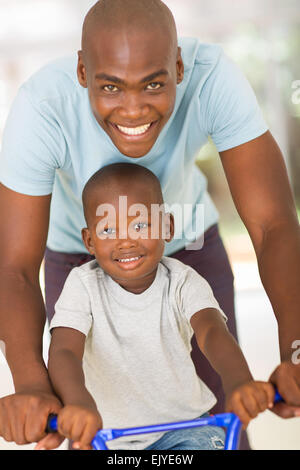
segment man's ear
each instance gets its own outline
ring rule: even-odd
[[[83,60],[83,56],[82,51],[78,51],[78,55],[77,72],[78,81],[82,87],[87,88],[87,82],[86,69]]]
[[[181,54],[181,49],[182,48],[178,47],[177,58],[176,64],[177,76],[177,84],[181,83],[184,77],[184,65]]]
[[[164,239],[166,242],[170,242],[173,239],[174,235],[175,225],[174,221],[174,217],[172,213],[166,213],[164,216]]]
[[[91,236],[90,237],[90,232],[88,228],[83,228],[81,231],[82,239],[86,248],[89,252],[91,255],[95,255],[95,252]]]

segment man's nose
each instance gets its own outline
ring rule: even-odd
[[[147,116],[150,110],[150,106],[144,101],[139,93],[127,92],[123,100],[122,105],[119,111],[121,116],[125,119],[131,120],[135,120],[140,119]]]

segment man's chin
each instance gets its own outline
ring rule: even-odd
[[[134,144],[134,143],[129,146],[124,146],[117,143],[113,141],[114,144],[122,154],[128,157],[133,158],[140,158],[144,156],[150,151],[153,146],[155,142],[151,143],[152,144],[146,146],[138,145]]]

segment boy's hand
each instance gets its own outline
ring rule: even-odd
[[[243,425],[243,429],[246,429],[250,421],[257,416],[260,412],[273,407],[275,392],[274,387],[269,382],[251,381],[240,386],[232,391],[226,401],[226,412],[234,412],[239,418]]]
[[[90,450],[92,449],[91,442],[98,430],[102,428],[102,418],[96,409],[87,406],[67,405],[59,412],[57,421],[58,431],[59,434],[73,441],[73,449]],[[51,434],[50,434],[37,444],[35,450],[44,450],[52,448],[51,445]]]
[[[74,449],[88,450],[92,449],[91,442],[99,429],[101,429],[103,424],[101,416],[95,408],[85,407],[86,406],[66,405],[61,411],[58,416],[58,432],[68,438],[74,441],[73,446]]]

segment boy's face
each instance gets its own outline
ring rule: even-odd
[[[163,127],[171,115],[174,108],[176,93],[176,84],[181,82],[183,78],[183,65],[179,48],[176,55],[176,50],[169,43],[163,32],[130,32],[123,29],[119,31],[99,31],[92,35],[89,44],[88,52],[79,52],[78,69],[78,78],[81,85],[88,88],[90,103],[95,118],[122,154],[135,158],[141,157],[150,151]]]
[[[134,194],[128,194],[120,199],[118,195],[109,199],[112,210],[108,210],[107,206],[101,206],[102,198],[97,201],[97,196],[92,206],[95,216],[91,215],[89,222],[89,228],[82,229],[82,237],[88,251],[93,254],[101,267],[108,275],[126,289],[137,293],[146,289],[153,282],[158,264],[163,254],[165,238],[169,242],[173,235],[173,219],[171,219],[170,234],[164,238],[162,233],[163,217],[161,213],[157,216],[151,217],[151,194],[146,195],[141,186],[140,190],[135,189]],[[138,201],[142,201],[143,210],[137,212],[133,205]],[[135,210],[129,215],[131,206]],[[124,208],[125,197],[127,209]],[[154,239],[151,234],[151,229],[154,236]]]

